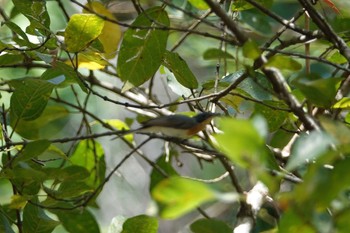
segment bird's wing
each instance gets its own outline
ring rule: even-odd
[[[168,116],[164,116],[153,119],[150,120],[142,123],[143,127],[141,128],[146,128],[155,126],[172,128],[183,129],[188,129],[193,127],[196,125],[196,121],[192,118],[187,116],[181,115],[172,115]]]

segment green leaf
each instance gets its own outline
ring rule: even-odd
[[[11,178],[18,180],[21,180],[25,182],[31,182],[36,181],[40,182],[44,181],[47,177],[45,173],[42,171],[41,170],[42,167],[37,164],[36,164],[33,162],[27,161],[29,162],[23,163],[13,168],[11,168],[13,173]],[[35,164],[36,166],[32,165]]]
[[[249,58],[253,60],[257,59],[261,54],[262,53],[260,49],[256,43],[255,41],[249,40],[243,45],[243,56],[247,58]]]
[[[265,67],[274,67],[280,69],[284,69],[293,71],[297,71],[301,69],[302,67],[302,65],[294,59],[289,56],[280,55],[276,55],[272,57],[271,57],[265,65]]]
[[[22,63],[24,59],[24,56],[20,54],[4,54],[0,56],[0,64],[4,66],[7,65],[12,65],[20,63]]]
[[[80,166],[72,165],[73,166],[69,166],[62,169],[60,169],[60,177],[57,177],[65,181],[69,181],[70,180],[72,181],[83,180],[89,177],[90,175],[89,171],[85,168]]]
[[[348,113],[346,114],[344,119],[347,124],[349,124],[350,122],[350,113]],[[1,134],[0,137],[1,139]]]
[[[17,36],[21,37],[23,40],[29,43],[30,43],[27,35],[22,29],[22,28],[15,23],[11,21],[6,21],[1,23],[3,24],[1,25],[6,25],[9,29],[17,34]]]
[[[344,31],[348,29],[348,25],[350,24],[350,19],[347,15],[347,17],[334,17],[330,22],[333,29],[335,31],[340,34],[343,34]],[[349,3],[347,2],[341,2],[345,4],[338,5],[340,2],[332,1],[328,1],[324,3],[326,3],[331,7],[334,2],[336,7],[340,7],[341,14],[345,13],[348,14],[348,9]],[[349,45],[348,41],[347,44],[348,45]],[[328,9],[328,6],[327,7]]]
[[[287,120],[285,124],[284,123],[283,128],[278,129],[277,131],[273,133],[269,139],[269,146],[276,148],[282,148],[287,145],[292,138],[295,134],[294,132],[295,128],[294,122],[291,122],[291,120]]]
[[[58,87],[65,87],[72,84],[78,84],[82,90],[86,93],[87,93],[87,89],[83,82],[78,76],[77,72],[70,66],[62,62],[56,61],[54,67],[51,67],[53,68],[47,70],[43,73],[41,78],[46,80],[50,80],[58,76],[62,75],[66,76],[64,82],[59,84]]]
[[[46,80],[51,83],[55,85],[60,85],[64,82],[66,78],[65,75],[61,74],[58,70],[52,69],[48,69],[42,74],[41,78],[44,80]]]
[[[165,50],[163,65],[169,69],[175,76],[175,77],[179,83],[188,88],[193,89],[197,88],[198,87],[198,83],[196,77],[195,77],[185,61],[177,54],[179,53],[173,53]]]
[[[7,21],[3,23],[12,31],[19,35],[29,46],[32,45],[29,40],[26,33],[23,31],[21,27],[20,27],[16,24],[10,21]],[[0,64],[4,64],[2,63],[0,62]]]
[[[325,130],[326,132],[332,136],[342,145],[350,145],[350,129],[342,122],[333,120],[323,117],[319,119],[321,120],[320,121],[322,126]]]
[[[247,78],[238,85],[238,87],[247,93],[252,97],[255,99],[262,101],[270,101],[273,99],[273,95],[270,93],[273,93],[271,84],[267,78],[263,75],[259,73],[256,73],[257,77],[249,77]]]
[[[11,116],[16,118],[18,120],[33,120],[37,118],[41,115],[45,108],[54,86],[54,85],[46,81],[37,79],[26,78],[19,87],[15,89],[14,93],[12,94],[10,102]]]
[[[164,206],[160,214],[162,218],[167,218],[171,219],[176,218],[182,215],[191,211],[200,205],[211,200],[215,199],[214,192],[210,189],[204,184],[200,182],[187,179],[175,176],[165,179],[158,183],[152,191],[152,195],[155,200]]]
[[[68,23],[67,27],[65,31],[65,42],[67,46],[67,49],[69,52],[76,53],[81,51],[88,47],[89,44],[99,36],[101,35],[102,30],[104,26],[104,20],[97,16],[93,14],[76,14],[72,15]]]
[[[262,73],[255,72],[250,76],[243,80],[238,86],[238,88],[242,90],[246,93],[250,95],[248,96],[261,101],[266,100],[272,100],[274,96],[270,93],[273,93],[272,85],[265,75],[261,74]],[[245,71],[244,70],[240,70],[238,71],[227,75],[219,82],[222,83],[227,83],[228,85],[234,82],[243,75]]]
[[[300,89],[300,90],[306,98],[314,104],[319,107],[323,107],[327,108],[333,105],[334,98],[337,92],[339,84],[343,79],[344,78],[329,78],[325,79],[321,78],[316,80],[297,79],[294,83],[296,87]]]
[[[339,64],[343,64],[347,62],[347,59],[342,55],[341,55],[339,51],[336,51],[336,52],[331,55],[332,56],[327,57],[327,60],[334,63]]]
[[[349,208],[346,208],[346,209],[342,211],[338,214],[335,217],[335,223],[337,230],[337,232],[341,233],[345,233],[348,232],[349,228],[350,210]]]
[[[205,10],[209,9],[209,7],[204,0],[189,0],[189,1],[191,4],[192,5],[198,9],[201,10]]]
[[[121,233],[157,233],[158,231],[158,223],[157,218],[148,216],[146,215],[140,215],[127,219],[123,224],[123,229]]]
[[[265,141],[254,126],[251,121],[244,120],[232,119],[226,118],[228,119],[220,119],[219,123],[223,134],[214,135],[217,140],[219,148],[226,153],[230,160],[231,160],[238,165],[244,168],[251,168],[253,167],[258,168],[262,166],[267,163],[267,153],[265,143]]]
[[[232,8],[231,6],[232,11],[241,11],[248,10],[254,8],[254,6],[243,0],[237,0],[239,1],[234,1],[232,4]],[[256,0],[255,2],[259,3],[261,5],[265,6],[266,8],[270,8],[272,6],[273,2],[273,0]]]
[[[283,214],[279,224],[279,229],[283,229],[283,232],[294,233],[316,233],[316,230],[311,227],[309,222],[309,218],[305,218],[309,216],[304,215],[296,212],[293,208],[290,208]]]
[[[255,33],[261,33],[261,35],[267,36],[271,34],[272,32],[271,20],[270,19],[267,15],[255,8],[242,12],[240,20],[246,24],[254,30],[251,30]],[[273,0],[266,0],[267,4],[266,8],[268,9],[272,7],[271,6],[273,2]],[[268,4],[270,1],[271,5],[269,7]]]
[[[24,148],[18,155],[14,161],[14,164],[17,164],[18,162],[30,160],[30,159],[35,158],[45,152],[49,147],[51,143],[47,140],[40,140],[36,141],[33,141],[28,143]]]
[[[174,176],[178,175],[178,174],[169,161],[166,161],[166,157],[165,154],[164,154],[159,157],[160,158],[156,161],[156,165],[165,173],[165,175],[158,170],[160,169],[153,168],[150,177],[151,178],[150,185],[150,190],[154,190],[152,189],[160,182],[165,179],[166,179],[166,176]]]
[[[90,175],[89,171],[85,168],[80,166],[72,165],[61,169],[63,168],[45,168],[41,171],[45,172],[46,176],[50,179],[56,179],[60,181],[68,181],[83,180],[89,177]]]
[[[315,193],[312,193],[311,198],[316,202],[319,207],[325,210],[334,199],[337,198],[341,191],[344,191],[348,189],[350,181],[350,177],[344,174],[348,174],[350,163],[350,157],[345,157],[344,159],[340,159],[333,163],[333,169],[327,169],[327,171],[321,171],[326,169],[324,168],[320,169],[319,172],[327,175],[327,179],[319,179],[316,186]],[[316,195],[316,193],[322,193],[322,195]],[[311,183],[315,185],[315,182]]]
[[[262,102],[264,104],[256,104],[255,106],[255,110],[253,115],[262,115],[265,119],[267,122],[270,132],[273,132],[279,129],[285,122],[288,117],[289,112],[281,110],[282,109],[288,109],[288,107],[285,103],[277,101],[269,101],[267,100]]]
[[[348,171],[350,164],[350,157],[346,157],[343,159],[338,159],[327,167],[323,166],[323,163],[314,164],[308,171],[304,178],[303,183],[296,188],[295,192],[298,202],[298,206],[306,210],[311,209],[326,210],[330,203],[336,198],[337,198],[341,191],[345,190],[349,187],[350,177],[346,175]],[[340,157],[333,150],[332,152],[324,154],[323,158],[327,160],[330,156],[331,158]]]
[[[254,8],[254,6],[245,1],[241,0],[233,2],[231,7],[232,11],[241,11],[248,10]]]
[[[152,29],[152,27],[158,27],[169,26],[169,19],[167,13],[160,7],[155,7],[147,10],[138,16],[132,24],[133,27],[145,27],[150,29],[138,29],[130,28],[125,32],[118,57],[117,70],[119,76],[121,80],[132,84],[135,86],[139,86],[151,78],[155,73],[161,64],[165,52],[168,35],[168,30],[162,30]]]
[[[59,148],[53,144],[51,144],[47,151],[42,155],[38,158],[45,160],[45,159],[50,160],[50,159],[53,160],[61,159],[68,160],[68,158],[64,152]]]
[[[84,208],[83,209],[66,211],[51,211],[53,212],[57,215],[60,221],[64,227],[68,232],[81,233],[98,233],[100,232],[98,224],[95,218],[88,209]]]
[[[51,64],[54,61],[55,57],[53,55],[44,53],[41,53],[37,51],[34,51],[35,55],[42,61],[43,61],[47,64]]]
[[[243,92],[242,95],[247,95],[244,92],[238,89],[234,91],[236,92],[231,95],[224,96],[221,100],[226,104],[228,105],[234,109],[238,112],[240,112],[240,107],[243,102],[244,104],[244,100],[243,98],[236,95],[234,94]]]
[[[3,50],[4,49],[14,47],[9,45],[10,44],[5,43],[2,41],[0,41],[0,49]]]
[[[25,207],[23,213],[23,232],[26,233],[51,233],[60,223],[52,219],[48,216],[45,213],[41,208],[30,203],[28,203]]]
[[[214,48],[210,48],[205,51],[203,55],[204,60],[210,60],[227,59],[234,59],[234,57],[232,55],[225,51],[223,51],[220,49]]]
[[[10,174],[12,171],[11,177],[12,181],[20,191],[22,196],[26,198],[27,198],[26,195],[36,195],[40,190],[41,186],[40,186],[43,181],[47,179],[46,175],[45,173],[38,170],[32,168],[27,165],[31,163],[28,162],[24,164],[21,165],[27,166],[29,167],[25,168],[22,168],[18,166],[17,166],[10,171]]]
[[[263,118],[259,117],[255,117],[251,121],[228,118],[219,119],[220,128],[223,132],[223,134],[214,135],[217,141],[217,147],[235,164],[249,170],[251,176],[262,181],[266,185],[268,186],[270,190],[276,190],[277,179],[272,178],[267,172],[267,169],[272,170],[279,170],[276,160],[267,148],[263,137],[266,133],[262,132],[266,130],[266,124]]]
[[[233,231],[233,229],[229,227],[226,223],[215,219],[199,219],[190,225],[190,228],[193,233],[232,233]]]
[[[75,165],[81,166],[87,169],[90,173],[90,177],[85,181],[88,186],[96,188],[104,181],[106,169],[105,159],[104,155],[104,151],[100,143],[96,141],[88,140],[80,141],[70,159],[71,163]]]
[[[236,81],[238,79],[243,75],[244,75],[246,71],[244,70],[239,70],[233,73],[227,74],[229,75],[224,76],[220,82],[228,83],[229,84]]]
[[[298,167],[308,162],[317,159],[321,155],[322,155],[335,143],[333,139],[327,134],[323,132],[319,131],[314,131],[308,134],[303,134],[297,139],[293,145],[289,159],[285,169],[292,171]]]
[[[72,198],[79,197],[83,195],[88,193],[92,193],[94,191],[92,187],[88,186],[84,181],[75,181],[69,180],[61,183],[60,186],[55,195],[56,198]]]
[[[13,229],[12,230],[11,225],[9,221],[8,217],[5,213],[5,211],[0,204],[0,232],[5,233],[15,233]]]
[[[191,90],[185,87],[181,84],[178,81],[175,76],[173,72],[172,72],[167,68],[163,66],[161,66],[160,69],[160,73],[164,75],[166,78],[168,87],[176,94],[179,96],[189,96],[192,94]]]
[[[54,106],[47,106],[43,112],[39,117],[34,120],[29,121],[23,120],[19,120],[19,121],[15,130],[18,134],[27,139],[39,139],[42,135],[42,133],[46,130],[50,130],[51,137],[54,133],[49,127],[50,124],[57,120],[62,119],[68,116],[69,112],[68,111],[65,107],[56,105]],[[61,128],[56,127],[56,131],[55,132],[58,132],[63,129]],[[12,121],[17,119],[11,119],[11,125],[14,125],[15,123],[16,122]]]
[[[12,0],[12,1],[15,6],[17,10],[27,17],[30,22],[30,26],[27,27],[27,32],[33,35],[36,35],[36,30],[38,30],[44,35],[49,33],[50,29],[50,19],[46,6],[46,2],[44,1],[21,0],[20,0]]]

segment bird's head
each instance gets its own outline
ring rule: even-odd
[[[210,122],[212,118],[213,118],[220,115],[219,113],[203,112],[204,113],[200,113],[193,117],[196,121],[196,122],[200,123],[205,122]]]

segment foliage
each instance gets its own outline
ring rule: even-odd
[[[350,2],[337,0],[309,1],[258,0],[218,1],[208,0],[88,1],[84,5],[78,1],[52,1],[8,0],[1,6],[0,51],[0,98],[1,102],[0,141],[1,160],[0,175],[0,232],[100,232],[107,228],[98,213],[118,212],[109,228],[109,232],[315,232],[347,232],[349,228],[350,204],[349,194],[350,138],[349,122],[350,50],[347,41],[349,34]],[[155,116],[168,115],[178,112],[188,115],[203,111],[215,111],[223,114],[197,136],[184,140],[156,134],[132,135],[127,130],[137,128],[138,123]],[[189,225],[175,224],[178,219]],[[107,193],[115,185],[117,191]]]

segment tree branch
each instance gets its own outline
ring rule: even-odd
[[[297,115],[300,120],[305,126],[306,130],[320,130],[320,127],[316,121],[316,120],[307,113],[304,111],[302,106],[298,101],[288,90],[288,86],[284,78],[280,72],[276,68],[270,67],[265,67],[261,69],[264,73],[269,79],[272,84],[275,91],[280,97],[282,99],[283,99],[290,108],[295,115]]]
[[[228,15],[221,7],[220,5],[216,3],[211,0],[205,0],[205,1],[209,6],[214,13],[220,18],[230,31],[234,34],[237,39],[239,43],[238,45],[242,45],[248,40],[247,36],[243,33],[241,29]]]

